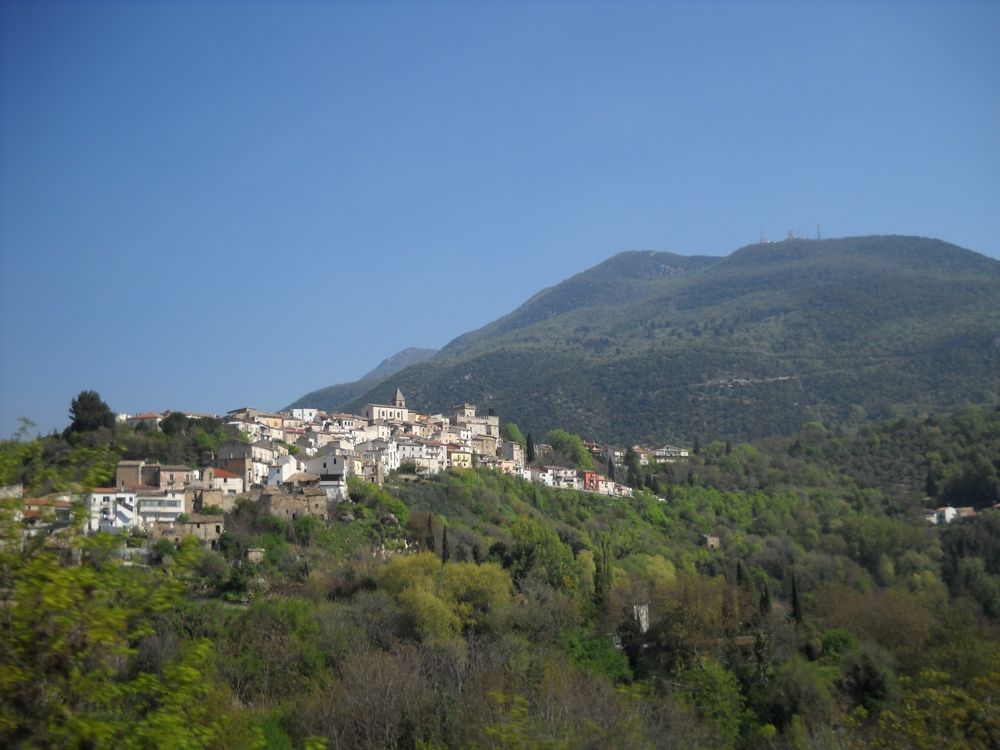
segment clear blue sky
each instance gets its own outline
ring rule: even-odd
[[[45,431],[66,426],[69,401],[82,389],[97,389],[115,411],[182,409],[222,411],[249,404],[276,409],[314,388],[356,378],[388,355],[408,346],[438,346],[509,311],[539,290],[627,248],[724,255],[757,239],[760,225],[775,239],[791,230],[828,235],[925,234],[1000,258],[1000,2],[986,2],[219,2],[10,2],[0,8],[0,436],[11,435],[23,414]]]

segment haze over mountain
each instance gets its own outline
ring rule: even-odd
[[[1000,262],[938,240],[898,236],[874,236],[826,240],[795,240],[749,245],[724,258],[688,257],[662,252],[625,252],[539,293],[500,320],[456,338],[432,359],[400,371],[343,406],[349,409],[388,398],[400,386],[413,407],[432,412],[465,400],[496,409],[502,417],[538,434],[558,426],[598,440],[653,442],[718,437],[744,438],[792,432],[811,419],[844,426],[864,419],[998,401],[1000,379]]]
[[[369,390],[377,383],[393,375],[401,370],[429,359],[438,353],[437,349],[410,347],[385,359],[358,380],[353,382],[338,384],[319,389],[304,395],[286,408],[314,407],[330,411],[335,411],[345,404]]]

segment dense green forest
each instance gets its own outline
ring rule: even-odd
[[[949,415],[869,424],[854,435],[839,435],[813,423],[790,437],[739,445],[707,440],[688,461],[643,467],[632,454],[622,472],[638,489],[631,499],[554,490],[486,470],[452,470],[431,478],[397,473],[383,487],[350,481],[350,496],[329,523],[304,516],[288,522],[261,513],[258,504],[243,500],[228,517],[220,552],[206,551],[193,542],[157,545],[147,567],[122,565],[108,536],[34,538],[21,548],[9,500],[0,550],[0,744],[13,747],[534,748],[989,748],[1000,742],[1000,514],[1000,410],[969,409]],[[0,444],[2,482],[25,481],[29,492],[91,481],[135,438],[101,425],[82,432]],[[927,527],[922,510],[944,503],[975,506],[977,519]],[[190,424],[172,435],[145,439],[173,444],[177,461],[209,441]],[[266,550],[259,565],[246,562],[249,548]]]

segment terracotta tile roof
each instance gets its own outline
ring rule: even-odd
[[[232,479],[242,478],[240,475],[222,468],[214,468],[214,474],[215,478]]]

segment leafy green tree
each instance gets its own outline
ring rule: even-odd
[[[642,469],[639,457],[635,450],[631,446],[626,450],[625,460],[625,464],[627,472],[626,479],[627,484],[632,487],[637,488],[642,487]]]
[[[433,592],[423,588],[412,587],[399,593],[398,600],[413,621],[413,625],[421,639],[434,640],[443,640],[456,636],[460,631],[461,623],[458,617],[440,597]]]
[[[1000,672],[994,668],[991,675],[975,678],[969,686],[956,685],[946,672],[930,669],[922,671],[914,677],[900,678],[903,694],[900,706],[883,712],[868,747],[883,749],[903,747],[931,750],[938,748],[995,748],[1000,734],[1000,713],[995,708],[1000,700]]]
[[[593,469],[593,459],[579,436],[560,429],[555,429],[546,434],[545,441],[556,451],[564,456],[577,467],[583,469]]]
[[[620,641],[622,651],[627,658],[630,669],[633,673],[638,671],[641,657],[645,642],[639,618],[633,608],[625,607],[622,613],[622,618],[617,630],[617,634]]]
[[[508,422],[504,428],[504,434],[506,439],[521,445],[522,448],[525,448],[528,441],[516,423]]]
[[[850,697],[854,705],[863,707],[869,716],[876,715],[893,702],[897,691],[897,680],[891,656],[873,644],[865,643],[859,649],[848,652],[843,658],[842,674],[839,683],[841,690]]]
[[[236,616],[228,629],[226,641],[223,645],[227,657],[226,664],[230,680],[241,699],[257,706],[270,706],[301,690],[320,674],[324,663],[323,655],[318,646],[319,625],[312,608],[306,600],[293,598],[275,598],[256,602]]]
[[[0,644],[0,744],[10,747],[99,747],[152,748],[261,747],[261,737],[234,704],[226,686],[216,678],[216,654],[207,640],[187,640],[158,662],[155,673],[139,670],[138,645],[154,633],[159,619],[179,605],[181,586],[160,571],[124,567],[110,554],[114,539],[100,535],[86,539],[70,538],[69,543],[82,556],[83,564],[64,566],[52,551],[33,547],[21,552],[5,546],[0,553],[2,584],[11,591],[3,615],[4,636]]]
[[[704,658],[679,673],[678,680],[680,687],[679,692],[685,702],[695,708],[699,715],[711,722],[727,746],[733,746],[738,738],[744,713],[744,701],[737,678],[716,660]]]
[[[160,428],[163,433],[169,436],[187,435],[190,425],[190,421],[186,415],[181,412],[172,412],[160,422]]]
[[[510,603],[512,586],[509,575],[498,565],[489,563],[478,565],[474,563],[451,563],[442,570],[439,590],[441,598],[448,603],[461,624],[465,632],[483,632],[491,627],[493,619]]]
[[[821,668],[797,656],[793,656],[776,668],[773,678],[765,690],[755,698],[762,703],[758,710],[767,721],[777,727],[786,729],[792,726],[797,716],[811,726],[821,725],[829,721],[834,709],[834,701],[830,694],[828,678]]]
[[[631,682],[633,678],[632,670],[629,666],[631,655],[641,650],[641,634],[638,627],[630,628],[637,623],[634,617],[625,619],[633,621],[627,626],[624,620],[618,631],[623,650],[617,650],[612,640],[601,634],[578,627],[572,629],[562,635],[561,642],[569,652],[575,663],[589,672],[600,675],[618,684]]]
[[[511,525],[510,532],[513,544],[510,552],[513,578],[519,581],[529,576],[538,577],[556,588],[574,588],[574,559],[571,550],[560,539],[555,531],[529,518],[520,518]]]
[[[947,483],[941,495],[941,501],[951,505],[961,506],[970,505],[979,508],[990,507],[1000,501],[1000,477],[998,477],[997,468],[986,456],[980,454]]]
[[[79,393],[71,402],[70,411],[71,424],[67,429],[67,434],[75,432],[92,432],[102,427],[113,428],[115,421],[114,414],[96,391],[87,390]]]

